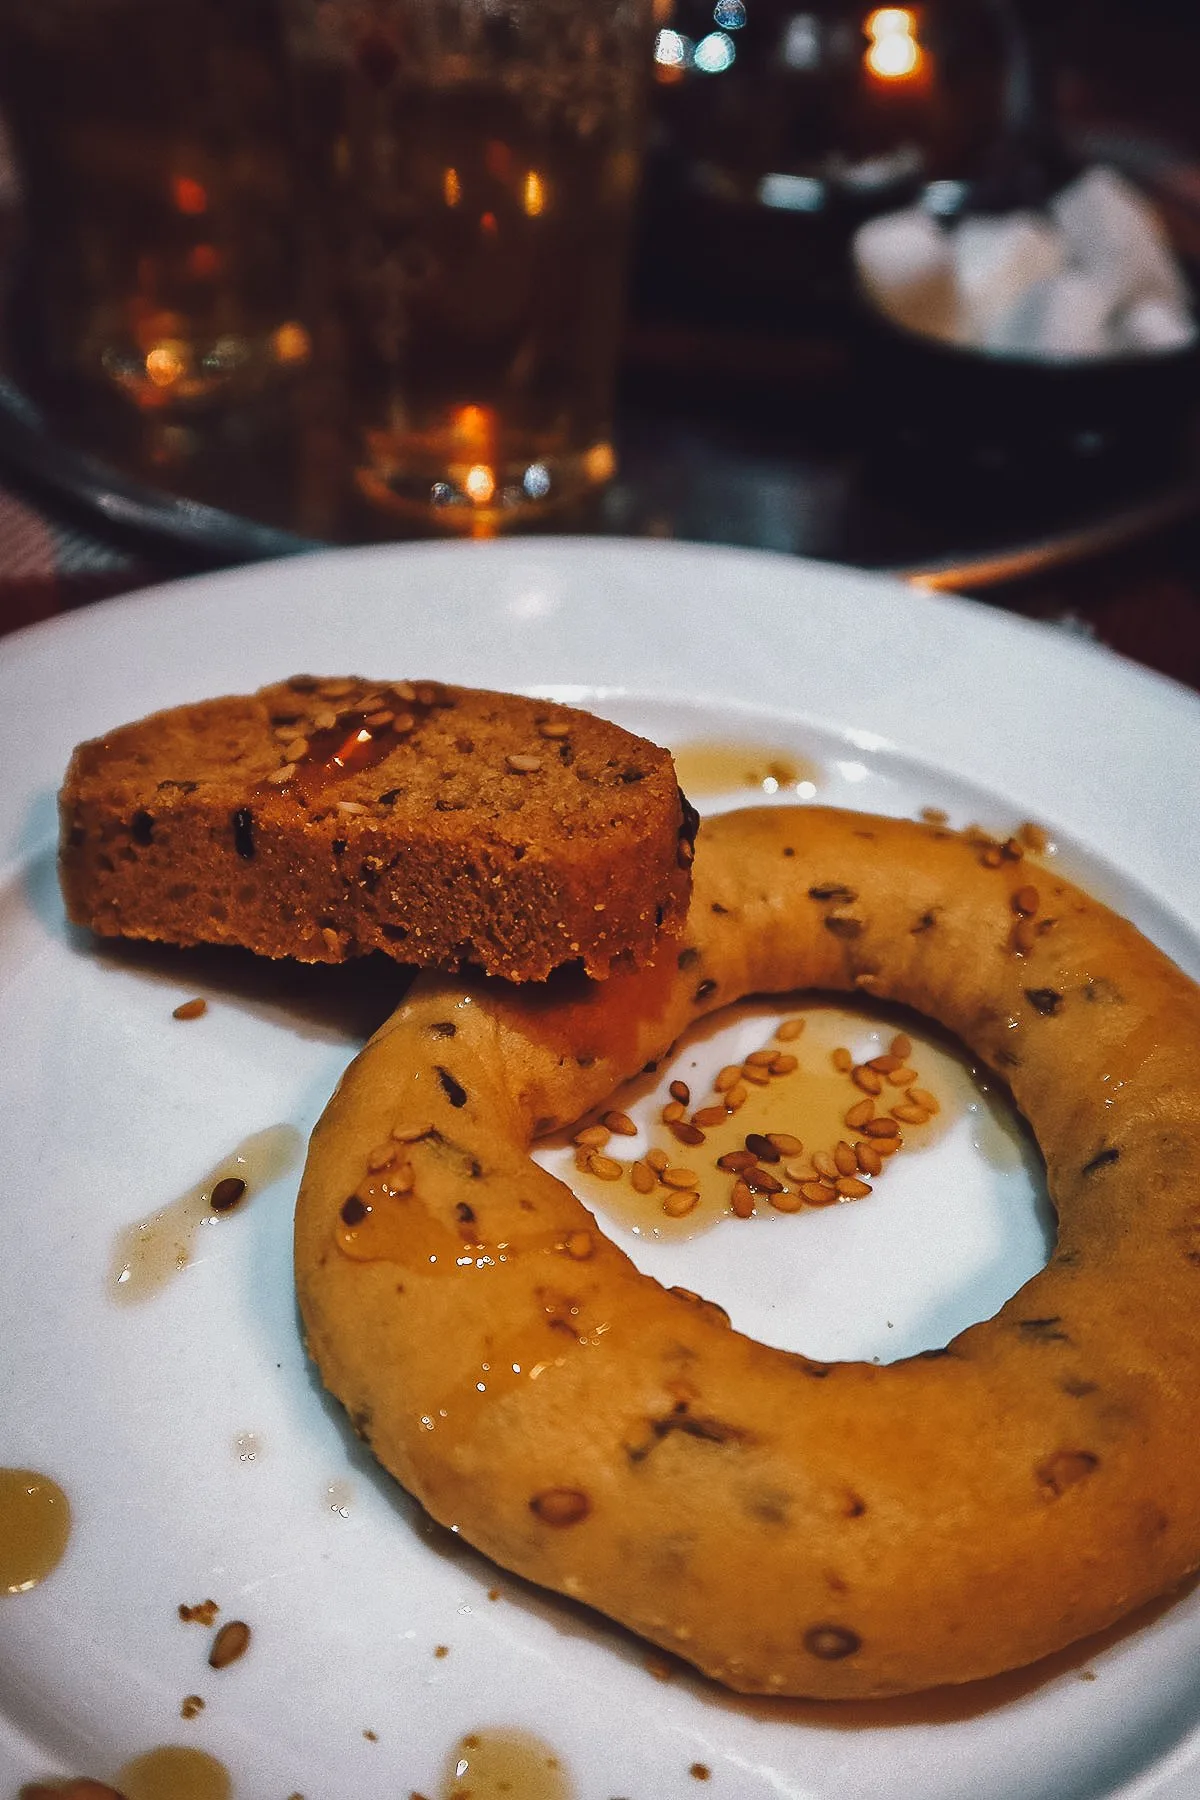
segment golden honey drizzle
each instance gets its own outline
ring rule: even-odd
[[[772,750],[759,744],[717,740],[697,740],[672,751],[677,778],[685,793],[693,800],[746,789],[766,795],[787,794],[810,800],[815,795],[823,779],[823,771],[817,763],[791,752]]]
[[[465,1734],[449,1755],[436,1800],[573,1800],[574,1789],[557,1754],[542,1739],[522,1731],[499,1729]]]
[[[899,1028],[894,1019],[852,1010],[834,1002],[807,1002],[787,1015],[805,1019],[805,1029],[797,1039],[775,1045],[772,1036],[779,1011],[760,1007],[738,1009],[763,1018],[761,1043],[797,1055],[798,1070],[751,1088],[746,1103],[723,1123],[704,1128],[706,1141],[699,1146],[681,1145],[658,1118],[672,1077],[685,1079],[692,1092],[685,1116],[719,1101],[710,1084],[726,1059],[705,1040],[729,1018],[701,1022],[684,1042],[667,1071],[634,1079],[599,1111],[643,1112],[645,1099],[654,1095],[653,1123],[639,1140],[614,1135],[601,1154],[624,1164],[619,1180],[604,1180],[579,1167],[557,1164],[556,1169],[592,1211],[643,1236],[687,1240],[729,1218],[734,1174],[717,1168],[718,1157],[743,1148],[747,1133],[785,1132],[802,1141],[803,1153],[782,1160],[809,1164],[814,1151],[832,1152],[838,1142],[855,1143],[864,1133],[844,1124],[847,1111],[866,1097],[848,1076],[833,1068],[833,1051],[848,1047],[857,1065],[885,1053]],[[901,1124],[902,1157],[938,1141],[970,1109],[976,1114],[979,1153],[999,1168],[1011,1167],[1020,1154],[987,1100],[987,1090],[960,1054],[906,1019],[903,1029],[913,1045],[907,1062],[918,1070],[917,1086],[935,1095],[941,1109],[923,1124]],[[699,1200],[692,1211],[675,1219],[662,1210],[670,1190],[661,1184],[643,1195],[630,1184],[629,1167],[649,1149],[661,1149],[673,1167],[694,1171]],[[786,1216],[757,1194],[753,1218],[736,1224],[779,1223]],[[885,1081],[874,1106],[881,1117],[905,1095]],[[779,1164],[763,1165],[787,1187],[795,1189]],[[885,1158],[881,1176],[863,1176],[867,1184],[885,1183],[890,1160]],[[562,1134],[548,1142],[562,1146],[572,1134]]]
[[[71,1510],[65,1493],[51,1478],[25,1468],[0,1468],[0,1595],[16,1595],[34,1588],[54,1571],[65,1553],[71,1530]]]
[[[125,1800],[231,1800],[233,1785],[228,1771],[218,1760],[204,1751],[182,1746],[170,1745],[153,1749],[129,1761],[115,1774],[114,1784]]]
[[[247,1137],[204,1178],[171,1203],[119,1231],[114,1245],[108,1284],[112,1297],[122,1304],[137,1304],[157,1294],[192,1260],[196,1236],[202,1227],[218,1225],[227,1215],[213,1209],[213,1191],[221,1181],[234,1177],[246,1182],[245,1195],[233,1210],[240,1213],[254,1194],[284,1175],[295,1165],[303,1149],[303,1139],[297,1128],[283,1123]]]
[[[379,765],[438,709],[454,705],[439,684],[419,683],[370,690],[371,705],[364,705],[362,692],[348,705],[350,685],[338,682],[337,687],[347,686],[347,694],[328,695],[318,685],[312,690],[297,690],[298,699],[311,711],[335,713],[335,724],[304,732],[301,712],[295,729],[307,746],[293,764],[290,778],[281,784],[269,780],[261,785],[292,794],[311,806],[334,783]]]
[[[231,1800],[233,1785],[227,1770],[217,1759],[202,1751],[182,1746],[161,1746],[130,1760],[114,1775],[112,1785],[89,1778],[73,1777],[27,1785],[21,1789],[19,1800],[46,1800],[53,1795],[69,1800],[99,1800],[101,1796],[115,1800]]]

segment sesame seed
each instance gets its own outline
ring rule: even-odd
[[[745,1148],[759,1161],[773,1164],[780,1161],[781,1152],[765,1135],[758,1133],[749,1133],[745,1138]]]
[[[803,1203],[801,1195],[785,1189],[777,1194],[768,1195],[768,1204],[777,1211],[787,1214],[799,1212],[802,1208]]]
[[[540,757],[523,754],[509,754],[506,758],[507,767],[514,773],[535,773],[540,771],[542,767],[542,761]]]
[[[818,1174],[830,1180],[834,1180],[839,1172],[835,1160],[828,1152],[820,1151],[813,1155],[812,1160]]]
[[[868,1096],[850,1108],[844,1116],[844,1122],[851,1130],[860,1130],[874,1115],[874,1101]]]
[[[670,1124],[684,1118],[685,1108],[684,1102],[678,1099],[674,1099],[663,1106],[660,1116],[663,1123]]]
[[[768,1132],[766,1136],[771,1145],[784,1156],[796,1156],[802,1153],[803,1147],[802,1141],[798,1138],[791,1134],[782,1132]]]
[[[893,1106],[890,1110],[894,1118],[906,1123],[922,1124],[926,1122],[928,1116],[925,1109],[910,1102],[906,1102]]]
[[[769,1084],[770,1078],[768,1069],[746,1061],[742,1067],[742,1080],[757,1086],[765,1086]]]
[[[713,1084],[716,1093],[725,1093],[741,1080],[741,1065],[727,1065],[721,1069]]]
[[[740,1080],[728,1089],[725,1095],[725,1104],[728,1110],[732,1112],[740,1109],[745,1103],[749,1096],[748,1090],[744,1082]]]
[[[628,1115],[619,1111],[613,1110],[605,1113],[602,1117],[602,1124],[610,1131],[618,1135],[627,1136],[636,1136],[638,1132],[638,1127]]]
[[[853,1058],[849,1050],[844,1047],[838,1047],[832,1053],[832,1060],[834,1068],[841,1073],[850,1073],[854,1066]]]
[[[799,1067],[798,1058],[790,1053],[777,1052],[773,1057],[769,1067],[770,1073],[777,1076],[793,1073]]]
[[[752,1216],[755,1209],[754,1197],[750,1189],[744,1181],[738,1180],[734,1185],[731,1197],[731,1208],[735,1216],[744,1219]]]
[[[271,785],[282,786],[292,779],[296,772],[296,764],[289,761],[267,775],[266,780]]]
[[[770,1194],[777,1193],[782,1190],[784,1184],[773,1175],[756,1164],[743,1172],[742,1178],[747,1186],[755,1193]]]
[[[637,1192],[644,1194],[651,1192],[656,1185],[656,1176],[654,1171],[645,1161],[637,1160],[630,1167],[630,1181]]]
[[[717,1167],[730,1172],[739,1172],[754,1165],[757,1159],[750,1150],[739,1150],[725,1153],[717,1159]]]
[[[688,1215],[699,1203],[699,1192],[678,1190],[669,1193],[662,1203],[662,1211],[672,1218],[680,1218]]]
[[[850,1070],[852,1082],[870,1096],[877,1097],[882,1093],[882,1078],[871,1068],[860,1065]]]
[[[705,1133],[697,1127],[682,1120],[670,1122],[668,1128],[677,1141],[692,1147],[702,1144],[706,1141]]]
[[[573,1137],[573,1142],[576,1147],[602,1150],[610,1141],[611,1131],[602,1124],[596,1124],[581,1130]]]
[[[336,809],[340,815],[355,816],[364,814],[368,810],[364,804],[356,801],[342,800],[337,803]]]
[[[859,1140],[854,1147],[857,1165],[862,1173],[877,1176],[881,1173],[883,1165],[882,1159],[877,1148],[872,1144]]]
[[[709,1128],[722,1124],[728,1115],[724,1105],[703,1108],[693,1113],[691,1120],[692,1124],[705,1128]]]
[[[539,723],[538,729],[541,736],[549,740],[560,740],[566,738],[571,730],[571,722],[566,720],[546,720]]]
[[[688,1189],[697,1187],[699,1175],[691,1169],[679,1167],[669,1167],[661,1173],[660,1178],[663,1184],[671,1188],[680,1189]]]
[[[885,1118],[879,1118],[868,1121],[864,1128],[865,1135],[874,1140],[884,1140],[899,1137],[899,1128],[893,1119]]]
[[[669,1158],[665,1152],[658,1148],[653,1148],[646,1152],[644,1159],[645,1163],[658,1173],[669,1166]]]
[[[691,1103],[691,1093],[688,1084],[680,1080],[675,1080],[670,1083],[669,1092],[672,1099],[685,1107]]]
[[[210,1205],[212,1212],[223,1213],[231,1210],[242,1198],[246,1192],[247,1185],[245,1179],[231,1176],[219,1180],[212,1190],[210,1197]]]
[[[616,1159],[605,1156],[597,1151],[592,1151],[588,1158],[588,1170],[599,1179],[609,1181],[619,1180],[623,1172],[623,1165]]]
[[[834,1203],[837,1197],[836,1190],[832,1185],[817,1182],[815,1183],[805,1183],[800,1190],[802,1196],[809,1205],[818,1206],[826,1206]]]
[[[177,1020],[187,1021],[203,1016],[207,1011],[207,1001],[199,996],[181,1004],[173,1009],[172,1017]]]
[[[890,1050],[892,1054],[904,1062],[911,1056],[913,1047],[911,1039],[905,1034],[900,1033],[893,1038],[890,1045]]]
[[[230,1620],[216,1634],[207,1660],[213,1669],[225,1668],[241,1657],[249,1647],[251,1636],[250,1628],[244,1621]]]
[[[851,1145],[843,1140],[836,1145],[833,1154],[833,1158],[837,1171],[841,1176],[848,1177],[857,1173],[858,1169],[857,1157]]]
[[[932,1092],[914,1087],[909,1090],[908,1098],[931,1114],[935,1114],[940,1111],[940,1104]]]
[[[866,1197],[872,1192],[870,1185],[862,1180],[848,1176],[843,1176],[836,1182],[836,1190],[840,1198],[849,1199],[854,1199]]]
[[[748,1054],[744,1060],[743,1069],[746,1065],[764,1068],[769,1068],[773,1062],[776,1052],[768,1048],[755,1051]]]
[[[785,1042],[794,1041],[804,1030],[806,1021],[802,1018],[790,1018],[782,1022],[776,1030],[775,1036],[778,1041]]]

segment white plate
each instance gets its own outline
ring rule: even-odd
[[[0,1215],[0,1464],[33,1466],[61,1481],[75,1509],[63,1565],[40,1588],[0,1601],[0,1795],[36,1775],[113,1774],[128,1757],[167,1742],[205,1748],[231,1771],[239,1800],[379,1800],[447,1792],[444,1759],[464,1731],[505,1727],[537,1733],[560,1757],[573,1800],[1093,1800],[1200,1792],[1200,1605],[1195,1595],[1038,1671],[910,1703],[839,1708],[728,1697],[683,1673],[667,1684],[646,1670],[644,1647],[573,1607],[510,1580],[450,1538],[424,1528],[416,1510],[356,1445],[307,1368],[296,1329],[288,1250],[296,1168],[200,1237],[191,1264],[160,1295],[122,1306],[113,1297],[111,1264],[117,1232],[183,1192],[251,1133],[285,1122],[305,1133],[384,996],[339,979],[289,979],[237,960],[173,954],[107,955],[65,926],[54,880],[54,791],[74,741],[149,710],[306,669],[424,675],[576,699],[675,746],[696,738],[738,739],[815,760],[817,799],[905,813],[939,805],[958,822],[1047,824],[1074,870],[1200,974],[1200,858],[1194,852],[1196,769],[1200,767],[1200,701],[1067,635],[836,568],[735,551],[551,540],[316,556],[172,586],[41,626],[0,645],[0,1109],[7,1125]],[[905,1216],[901,1170],[887,1205],[821,1217],[821,1232],[793,1233],[809,1271],[843,1270],[837,1308],[854,1315],[845,1342],[867,1354],[881,1332],[881,1311],[911,1314],[924,1233],[897,1231]],[[949,1312],[907,1330],[955,1330],[956,1309],[991,1308],[1035,1267],[1045,1251],[1031,1184],[1020,1171],[979,1182],[967,1223],[1008,1218],[983,1280],[951,1255],[937,1266]],[[178,1604],[211,1596],[255,1631],[243,1661],[215,1674],[206,1665],[208,1634],[179,1623]],[[689,1255],[739,1304],[739,1270],[714,1268],[710,1251],[638,1247],[677,1280]],[[778,1338],[808,1347],[823,1328],[821,1279],[811,1282],[814,1312],[753,1322]],[[181,1026],[170,1008],[196,991],[212,1002],[204,1020]],[[179,1704],[198,1693],[205,1711],[185,1722]]]

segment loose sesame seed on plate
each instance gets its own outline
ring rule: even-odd
[[[731,1197],[731,1208],[735,1216],[743,1219],[751,1217],[756,1209],[753,1195],[750,1189],[744,1181],[738,1180],[734,1185]]]
[[[867,1197],[872,1191],[869,1184],[861,1180],[847,1176],[843,1176],[836,1182],[836,1190],[840,1198],[851,1199]]]
[[[858,1088],[872,1097],[878,1097],[882,1092],[883,1083],[882,1078],[873,1070],[868,1067],[860,1065],[851,1069],[851,1079]]]

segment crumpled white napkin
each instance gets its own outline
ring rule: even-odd
[[[1054,197],[1045,211],[972,216],[944,226],[919,205],[875,218],[862,225],[854,238],[854,260],[863,289],[884,315],[915,332],[956,344],[1029,358],[1062,361],[1162,353],[1181,348],[1196,340],[1197,326],[1188,286],[1153,204],[1114,169],[1093,166]]]

